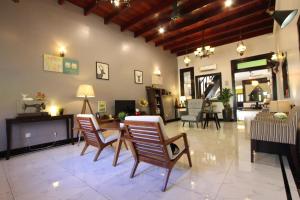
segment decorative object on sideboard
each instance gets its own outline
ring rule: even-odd
[[[118,118],[119,120],[124,121],[127,115],[127,113],[125,112],[119,112],[118,114]]]
[[[96,96],[95,95],[94,90],[92,85],[83,84],[78,87],[76,96],[80,98],[84,98],[83,102],[83,106],[81,112],[81,114],[85,114],[86,112],[86,106],[88,106],[91,114],[94,114],[89,101],[88,98],[92,98]]]
[[[135,70],[134,71],[134,80],[136,84],[143,84],[143,71]]]
[[[229,88],[223,88],[219,95],[218,100],[222,102],[224,107],[223,111],[222,112],[223,116],[223,120],[226,121],[231,121],[232,119],[232,111],[230,103],[230,100],[233,95],[231,89]]]
[[[96,78],[99,79],[105,80],[109,80],[109,64],[100,62],[96,62]]]
[[[22,94],[21,106],[21,110],[18,111],[18,115],[16,116],[21,117],[43,116],[47,116],[49,115],[48,112],[43,112],[46,108],[46,96],[45,94],[41,92],[37,92],[37,93],[34,98],[30,97],[29,98],[27,94]]]
[[[140,113],[144,115],[146,112],[146,108],[148,107],[149,103],[146,99],[142,98],[144,99],[140,99],[138,102],[138,103],[140,107]]]

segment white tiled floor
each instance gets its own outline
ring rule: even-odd
[[[132,180],[128,177],[133,164],[133,160],[129,151],[122,150],[117,167],[112,167],[112,162],[114,151],[111,147],[104,150],[97,162],[92,162],[95,151],[93,148],[89,149],[85,156],[79,156],[83,143],[80,147],[70,145],[14,157],[8,161],[0,160],[0,200],[7,200],[98,200],[111,199],[115,200],[128,199],[142,199],[146,200],[157,199],[171,200],[176,199],[223,199],[242,200],[246,199],[279,200],[286,199],[286,195],[278,156],[266,154],[257,154],[255,164],[250,164],[250,155],[249,136],[243,124],[231,123],[222,123],[222,128],[218,132],[212,123],[208,129],[181,127],[181,123],[174,122],[167,125],[167,133],[171,136],[181,132],[187,132],[192,155],[193,168],[189,168],[185,156],[180,160],[172,172],[167,191],[163,193],[160,190],[165,170],[146,164],[141,164],[138,168],[136,175]]]

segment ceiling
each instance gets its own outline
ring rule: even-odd
[[[224,0],[182,0],[178,1],[178,7],[182,16],[173,21],[170,17],[173,11],[173,5],[175,0],[131,0],[129,8],[123,4],[117,8],[110,4],[109,1],[99,0],[58,0],[59,5],[63,5],[67,1],[80,7],[83,9],[83,15],[95,14],[103,18],[105,24],[113,23],[120,26],[120,31],[128,31],[132,32],[134,37],[143,37],[147,43],[153,43],[157,46],[178,56],[190,53],[203,44],[214,46],[214,47],[238,41],[240,38],[245,39],[273,32],[273,19],[265,12],[269,5],[269,0],[233,0],[233,6],[226,8],[224,4]],[[165,34],[160,34],[158,30],[162,26],[165,30]],[[275,0],[271,0],[271,7],[275,7]]]

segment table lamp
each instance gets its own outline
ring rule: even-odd
[[[87,104],[90,110],[91,114],[95,114],[93,112],[90,104],[88,98],[92,98],[96,96],[95,95],[94,90],[92,85],[82,84],[83,85],[79,85],[79,87],[78,87],[76,96],[80,98],[84,98],[83,102],[83,106],[81,112],[81,114],[85,114],[86,112],[86,106]]]

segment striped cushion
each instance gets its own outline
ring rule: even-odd
[[[251,139],[259,140],[264,141],[281,143],[290,144],[296,144],[296,140],[298,123],[300,114],[300,108],[298,107],[294,107],[290,112],[287,120],[279,120],[273,117],[273,115],[267,115],[261,114],[261,113],[256,116],[254,120],[251,121],[251,125],[250,129],[251,135]]]

